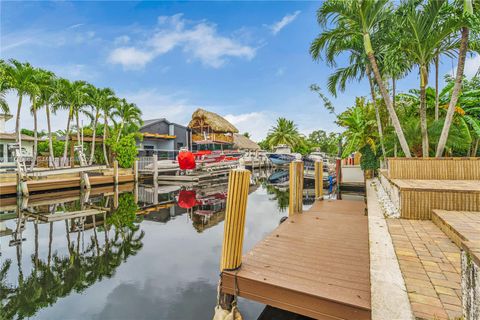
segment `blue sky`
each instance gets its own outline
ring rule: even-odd
[[[317,83],[324,88],[330,69],[321,62],[313,62],[308,52],[309,44],[320,31],[315,19],[318,2],[91,2],[44,1],[36,2],[11,2],[1,1],[0,55],[2,59],[13,58],[55,71],[58,75],[73,80],[86,80],[99,87],[111,87],[117,95],[135,103],[142,109],[145,119],[161,117],[183,124],[188,123],[192,112],[200,106],[225,116],[243,132],[249,131],[256,140],[262,139],[278,117],[282,116],[294,120],[301,131],[306,134],[317,129],[338,131],[333,117],[324,110],[320,101],[309,89],[310,84]],[[368,95],[367,83],[351,83],[346,92],[332,99],[339,112],[351,106],[356,96]],[[418,76],[414,73],[399,82],[399,91],[418,86]],[[54,130],[64,129],[66,115],[59,112],[53,119]],[[476,71],[480,62],[479,56],[468,59],[466,74]],[[25,108],[22,117],[22,127],[33,127],[33,121]],[[441,67],[441,75],[452,71],[452,61],[445,59]],[[10,93],[8,100],[14,109],[17,97]],[[40,126],[45,129],[44,118],[41,114]],[[13,130],[14,122],[10,121],[7,128]],[[347,62],[341,57],[339,61],[341,66]]]

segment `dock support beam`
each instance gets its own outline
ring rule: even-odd
[[[81,187],[82,191],[84,189],[90,190],[91,189],[91,185],[90,183],[88,174],[85,172],[81,172],[80,175]]]
[[[118,162],[119,161],[115,160],[113,162],[113,173],[114,181],[114,185],[118,185],[119,181],[118,172]]]
[[[290,163],[289,174],[289,216],[298,213],[302,213],[303,209],[303,202],[302,204],[303,196],[304,168],[303,161],[299,160],[295,160]]]
[[[134,181],[136,183],[138,183],[138,160],[135,160],[134,163],[133,167]]]
[[[156,181],[158,180],[158,157],[155,153],[153,156],[153,180]]]
[[[323,162],[321,161],[315,161],[314,168],[315,189],[315,198],[318,200],[323,200]]]
[[[242,261],[242,253],[247,202],[250,180],[250,171],[243,169],[234,169],[230,171],[228,183],[228,191],[226,209],[222,250],[220,269],[221,271],[238,269],[241,265]],[[220,304],[225,309],[230,309],[234,296],[220,293]]]

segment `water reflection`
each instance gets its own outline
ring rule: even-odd
[[[216,289],[226,203],[226,180],[192,187],[166,186],[145,182],[138,185],[121,185],[117,188],[110,187],[94,188],[88,194],[73,190],[47,194],[33,194],[27,199],[1,199],[0,215],[1,257],[0,279],[1,319],[22,319],[27,318],[50,319],[82,319],[86,318],[117,319],[172,319],[211,318],[216,301]],[[288,190],[270,186],[265,182],[269,172],[256,172],[252,177],[247,212],[244,251],[248,250],[278,225],[280,218],[285,215],[288,207]],[[245,300],[239,300],[244,319],[256,319],[264,306]]]

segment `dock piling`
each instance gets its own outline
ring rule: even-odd
[[[153,180],[156,181],[158,180],[158,157],[155,153],[152,157],[153,159]]]
[[[134,181],[136,183],[138,183],[138,160],[135,160],[134,163],[133,167]]]
[[[243,169],[234,169],[230,172],[228,184],[228,192],[224,228],[224,234],[220,270],[234,270],[240,268],[242,257],[242,251],[244,231],[247,201],[250,178],[250,171]]]
[[[114,184],[117,185],[118,185],[119,180],[118,171],[118,160],[114,160],[113,163],[113,168]]]
[[[315,189],[315,198],[319,200],[323,200],[323,162],[321,161],[315,161],[314,168]]]
[[[300,160],[295,160],[290,163],[289,174],[289,216],[298,213],[302,213],[303,209],[303,202],[302,204],[303,196],[304,168],[304,163]]]

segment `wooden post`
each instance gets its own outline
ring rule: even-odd
[[[341,200],[341,187],[342,177],[341,166],[342,166],[340,157],[339,159],[338,157],[336,160],[336,180],[337,188],[336,186],[337,192],[337,200]]]
[[[315,161],[314,167],[315,187],[315,198],[318,200],[323,200],[323,162],[321,161]]]
[[[303,194],[304,166],[303,161],[299,160],[295,160],[290,163],[289,176],[289,214],[290,216],[297,213],[301,213],[303,210],[303,204],[302,202],[303,198]]]
[[[114,209],[117,209],[119,205],[119,189],[118,185],[115,185],[114,188],[114,195],[113,199],[114,203]]]
[[[138,160],[135,160],[134,163],[133,167],[134,181],[136,183],[138,183]]]
[[[220,267],[221,271],[226,270],[234,270],[239,268],[241,264],[245,221],[247,200],[250,180],[250,171],[243,169],[234,169],[230,171],[228,186],[228,192],[224,228],[224,234]]]
[[[158,157],[155,153],[153,156],[153,180],[156,181],[158,180]]]
[[[113,168],[114,184],[117,185],[118,185],[119,180],[118,173],[118,162],[119,161],[115,160],[113,162]]]
[[[90,190],[91,189],[91,185],[90,183],[88,174],[86,172],[82,172],[80,173],[81,183],[81,187],[82,191],[84,189]]]

